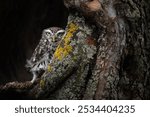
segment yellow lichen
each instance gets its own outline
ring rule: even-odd
[[[74,32],[76,32],[77,29],[78,31],[78,26],[75,24],[71,22],[72,23],[68,24],[68,29],[66,34],[63,39],[63,48],[61,44],[58,46],[54,54],[54,57],[60,60],[61,60],[69,54],[72,50],[72,46],[70,44],[70,40],[73,36]]]
[[[44,79],[43,81],[42,79],[40,82],[40,86],[43,90],[44,89],[45,83]]]
[[[49,64],[48,66],[48,72],[51,72],[52,70],[52,68]]]

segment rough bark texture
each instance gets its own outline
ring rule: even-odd
[[[98,84],[92,96],[90,92],[85,98],[90,99],[94,98],[95,99],[149,99],[149,80],[150,76],[149,71],[149,44],[148,24],[149,20],[148,15],[148,9],[147,5],[150,5],[145,1],[141,1],[123,0],[121,1],[112,1],[112,4],[116,13],[116,20],[114,20],[114,25],[109,26],[109,25],[105,25],[107,30],[105,36],[103,36],[100,43],[100,47],[98,51],[97,57],[97,61],[93,76],[93,79],[98,79]],[[111,29],[113,29],[113,33],[110,33]],[[108,24],[111,22],[108,19]],[[90,89],[93,90],[93,88]]]
[[[98,38],[97,39],[97,52],[94,60],[92,60],[91,66],[88,70],[88,74],[82,76],[81,72],[84,73],[84,68],[80,67],[76,68],[76,72],[69,74],[61,84],[51,92],[46,92],[39,94],[38,92],[40,89],[39,81],[36,82],[32,88],[30,85],[25,86],[28,87],[30,88],[25,90],[27,97],[34,99],[97,99],[150,99],[150,50],[150,2],[145,0],[93,0],[89,2],[88,0],[64,0],[65,4],[69,9],[73,8],[84,15],[84,17],[93,18],[91,19],[100,30],[97,34]],[[5,85],[0,91],[0,93],[7,89]],[[15,84],[11,85],[8,89],[12,89]],[[24,87],[20,87],[22,93],[24,91]],[[78,77],[79,73],[81,75],[79,80]],[[18,93],[21,91],[14,90]],[[35,94],[33,95],[29,94]]]

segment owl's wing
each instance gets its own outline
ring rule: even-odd
[[[32,55],[30,59],[28,60],[27,61],[26,67],[28,68],[32,68],[34,66],[39,62],[42,60],[46,53],[49,53],[50,46],[50,42],[46,39],[45,38],[41,38],[38,45],[37,46]]]

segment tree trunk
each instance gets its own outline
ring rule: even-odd
[[[144,1],[135,0],[115,0],[110,2],[112,2],[112,6],[110,5],[108,9],[108,13],[112,12],[111,7],[114,8],[114,12],[116,12],[116,18],[111,26],[106,25],[106,34],[102,38],[100,42],[95,69],[94,69],[92,77],[91,82],[89,82],[88,88],[84,99],[150,99],[149,86],[149,80],[150,76],[149,72],[150,68],[149,53],[150,42],[149,37],[149,13],[148,2]],[[108,20],[108,24],[112,21]],[[89,85],[93,83],[92,87]],[[91,91],[94,92],[92,95]],[[96,87],[95,90],[93,87]]]
[[[26,95],[27,99],[150,99],[150,35],[150,2],[147,0],[97,0],[87,1],[89,0],[64,0],[65,4],[68,9],[73,9],[79,12],[82,12],[83,16],[90,19],[97,26],[99,30],[96,35],[100,37],[97,38],[97,52],[94,59],[91,61],[90,65],[81,61],[79,62],[84,63],[79,67],[75,67],[74,72],[72,72],[68,75],[50,92],[50,87],[43,91],[40,90],[41,86],[39,84],[43,82],[38,81],[33,85],[20,84],[23,86],[17,85],[17,83],[6,85],[1,87],[0,95],[4,94],[4,90],[5,91],[12,89],[18,93],[22,92]],[[20,88],[19,92],[18,91],[18,87]],[[88,73],[84,72],[88,70]],[[23,88],[27,86],[29,88]],[[89,65],[91,67],[86,67]],[[16,87],[12,87],[15,85]]]

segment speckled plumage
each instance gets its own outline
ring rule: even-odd
[[[43,30],[42,37],[34,52],[33,53],[33,54],[30,59],[31,60],[27,60],[27,62],[26,67],[30,69],[30,73],[31,71],[33,75],[33,78],[31,82],[33,83],[40,73],[41,71],[45,71],[47,69],[48,65],[50,62],[54,52],[55,52],[57,46],[63,35],[65,31],[61,28],[57,27],[50,27],[52,28],[45,29]]]

